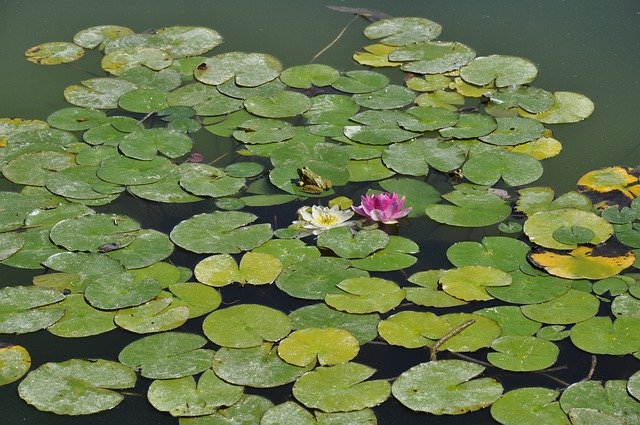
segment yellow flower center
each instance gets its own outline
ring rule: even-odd
[[[319,216],[317,220],[320,225],[325,226],[325,227],[330,226],[338,222],[338,217],[332,214],[326,213],[324,213]]]

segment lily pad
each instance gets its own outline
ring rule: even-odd
[[[220,294],[214,289],[196,282],[179,282],[169,286],[169,289],[175,297],[188,307],[189,311],[189,318],[199,317],[216,309],[220,305],[222,300]]]
[[[359,348],[358,340],[347,330],[328,327],[321,328],[308,328],[294,331],[279,343],[278,350],[278,355],[287,362],[299,366],[305,366],[316,363],[316,359],[321,366],[338,364],[350,361],[358,354]]]
[[[109,52],[102,58],[101,67],[107,72],[116,76],[120,75],[127,70],[139,66],[143,66],[158,71],[168,67],[172,64],[173,60],[170,54],[160,49],[148,47],[125,47],[120,49],[116,49]]]
[[[84,49],[76,44],[67,42],[50,42],[30,47],[25,53],[25,55],[29,61],[37,64],[48,65],[54,65],[72,62],[81,58],[84,54]]]
[[[372,92],[361,94],[355,94],[352,98],[355,102],[361,106],[371,109],[379,110],[380,109],[392,109],[399,108],[412,104],[416,96],[414,91],[403,86],[395,85],[388,85],[383,88]]]
[[[206,59],[195,69],[194,75],[197,80],[210,85],[219,85],[233,78],[238,86],[244,86],[255,87],[266,83],[276,78],[282,69],[281,63],[274,57],[266,54],[260,53],[228,52]]]
[[[190,316],[189,307],[176,300],[169,296],[161,296],[167,293],[160,293],[158,297],[138,306],[118,310],[118,312],[114,318],[115,324],[122,328],[134,333],[143,334],[158,332],[162,332],[177,328],[186,323]]]
[[[492,55],[484,57],[478,57],[465,66],[460,69],[460,75],[466,82],[481,86],[494,82],[497,87],[502,87],[527,84],[534,80],[538,71],[535,65],[530,61],[524,58],[511,56],[499,55]]]
[[[292,117],[304,113],[311,107],[312,103],[310,99],[302,93],[287,91],[283,91],[269,97],[261,96],[253,96],[247,97],[244,101],[244,106],[247,111],[258,116],[270,118],[285,118]]]
[[[580,424],[594,423],[589,418],[594,416],[586,412],[586,416],[579,411],[594,410],[595,417],[607,421],[602,423],[634,423],[640,419],[640,406],[638,402],[627,394],[626,381],[622,380],[610,380],[603,383],[599,381],[583,381],[573,384],[565,389],[560,399],[560,403],[563,410],[568,413],[573,423]],[[577,422],[573,420],[575,416],[584,417],[585,422]]]
[[[132,219],[124,215],[106,214],[93,214],[61,221],[52,227],[50,236],[52,241],[58,245],[65,247],[68,251],[78,251],[101,252],[101,247],[107,244],[116,244],[123,247],[131,243],[136,237],[136,231],[140,229],[140,225]]]
[[[519,270],[521,265],[527,261],[527,255],[531,248],[525,243],[516,239],[506,237],[492,236],[482,238],[481,243],[469,241],[458,242],[449,247],[446,254],[448,259],[454,266],[458,267],[474,265],[493,267],[508,272]]]
[[[221,408],[215,413],[209,415],[191,418],[180,418],[180,425],[238,425],[252,423],[259,423],[261,418],[274,404],[266,398],[254,395],[243,395],[238,402],[227,408]]]
[[[472,182],[477,184],[490,186],[496,183],[501,179],[509,186],[519,186],[528,184],[533,182],[542,176],[543,168],[539,161],[529,155],[499,150],[481,153],[471,156],[464,164],[462,171],[465,177]]]
[[[205,213],[193,216],[179,223],[174,228],[170,234],[172,241],[183,248],[198,253],[235,253],[251,249],[262,244],[271,238],[272,232],[270,224],[246,225],[256,220],[258,216],[248,213],[231,211],[227,212],[218,211],[211,213]]]
[[[52,308],[60,308],[65,310],[64,316],[58,321],[46,329],[52,334],[60,337],[69,338],[79,338],[102,334],[110,331],[116,328],[114,321],[115,312],[100,310],[89,305],[82,294],[72,294]]]
[[[226,254],[213,255],[202,260],[195,266],[194,273],[198,281],[210,286],[218,287],[227,285],[236,282],[243,284],[258,285],[269,284],[275,281],[275,280],[282,270],[282,266],[279,260],[271,254],[255,252],[248,252],[242,257],[239,266],[230,255]]]
[[[224,347],[241,348],[258,347],[265,341],[275,342],[286,336],[292,329],[291,320],[283,313],[270,307],[254,304],[242,304],[229,307],[212,312],[205,319],[202,326],[205,335],[216,344]]]
[[[459,115],[459,118],[453,126],[441,128],[438,130],[443,137],[462,139],[486,136],[496,129],[497,124],[494,118],[490,116],[481,114],[472,114],[463,114]],[[422,104],[417,102],[418,104],[422,106]],[[429,105],[432,106],[439,106],[437,105]]]
[[[91,49],[100,45],[102,49],[105,44],[110,41],[121,37],[134,34],[132,30],[126,27],[113,25],[101,25],[99,26],[94,26],[80,31],[75,34],[73,38],[74,43],[84,48]]]
[[[321,233],[318,238],[318,246],[330,249],[338,256],[344,258],[364,258],[376,251],[385,247],[389,240],[388,234],[378,229],[368,230],[361,230],[354,234],[348,227],[338,227],[336,228],[327,230]]]
[[[184,155],[190,152],[193,144],[192,140],[185,134],[175,130],[164,128],[155,128],[151,129],[135,131],[130,133],[125,136],[118,146],[121,152],[125,155],[132,158],[142,160],[152,160],[158,152],[170,158],[176,158]]]
[[[110,251],[106,253],[109,257],[116,259],[128,269],[136,269],[149,266],[170,256],[174,250],[174,245],[166,234],[152,229],[142,229],[135,233],[135,239],[129,244],[118,249]]]
[[[216,374],[226,381],[236,385],[243,385],[260,388],[271,388],[290,383],[311,369],[313,365],[305,367],[295,366],[284,361],[278,356],[276,348],[270,343],[265,343],[254,347],[246,348],[235,348],[223,347],[217,351],[212,363],[212,367]]]
[[[389,83],[389,79],[383,74],[377,72],[362,70],[355,70],[353,71],[348,71],[331,84],[332,87],[343,92],[350,93],[369,93],[384,88]]]
[[[136,380],[136,375],[131,369],[119,363],[100,359],[88,360],[73,359],[60,363],[47,363],[30,372],[18,387],[19,394],[21,398],[39,410],[68,415],[86,415],[114,408],[125,398],[114,390],[134,387]]]
[[[23,333],[32,332],[49,327],[60,319],[64,314],[64,308],[57,308],[45,309],[41,307],[58,303],[65,298],[61,291],[47,288],[43,288],[32,286],[9,286],[0,289],[0,333]]]
[[[411,282],[421,287],[405,287],[406,295],[406,299],[418,305],[437,307],[452,307],[466,304],[465,301],[455,298],[443,291],[439,286],[439,279],[445,271],[443,270],[428,270],[413,274],[407,279]]]
[[[476,54],[470,47],[458,42],[429,41],[414,44],[406,45],[395,50],[388,55],[390,61],[397,61],[406,62],[401,67],[404,71],[419,74],[438,74],[456,70],[465,65],[475,58]]]
[[[435,139],[420,138],[401,143],[395,143],[386,148],[383,154],[382,158],[386,166],[399,173],[417,176],[427,175],[430,167],[442,172],[448,172],[458,168],[465,162],[466,157],[462,149],[448,142],[439,141]]]
[[[573,326],[570,336],[573,343],[582,350],[595,354],[623,355],[635,352],[640,350],[640,340],[638,331],[640,328],[640,319],[633,317],[626,317],[622,316],[617,318],[612,322],[612,318],[599,316],[588,319]]]
[[[104,109],[114,109],[118,107],[118,100],[121,95],[138,88],[135,84],[124,79],[116,78],[95,78],[82,81],[82,85],[72,85],[65,88],[64,92],[64,96],[67,101],[74,105],[87,108]]]
[[[488,287],[487,292],[492,296],[503,301],[516,304],[535,304],[550,301],[563,295],[571,289],[572,281],[553,276],[534,276],[518,271],[509,272],[512,278],[510,286],[498,287]]]
[[[511,284],[511,276],[505,272],[495,268],[484,266],[464,266],[459,268],[449,270],[443,274],[440,280],[443,290],[454,297],[467,301],[478,300],[489,300],[493,298],[484,288],[495,286],[506,286]]]
[[[339,365],[328,367],[319,367],[299,378],[293,386],[293,394],[296,399],[309,408],[319,409],[326,412],[337,412],[359,410],[381,404],[389,397],[391,388],[389,383],[384,380],[366,380],[375,373],[375,369],[358,363],[344,363]]]
[[[557,240],[554,236],[554,232],[560,228],[564,227],[579,226],[593,231],[593,237],[586,242],[593,244],[598,244],[603,242],[610,238],[613,233],[613,229],[612,225],[602,218],[593,213],[575,209],[558,209],[560,210],[538,212],[529,217],[524,224],[524,232],[532,242],[547,248],[566,250],[574,249],[578,246],[577,243],[563,243]]]
[[[561,425],[571,425],[566,415],[562,410],[558,401],[559,391],[546,388],[532,387],[530,388],[521,388],[510,391],[501,396],[491,407],[491,414],[493,418],[502,424],[509,425],[523,424],[550,423]]]
[[[118,360],[125,365],[141,372],[142,376],[153,379],[168,379],[185,377],[205,371],[209,368],[214,354],[213,350],[201,348],[207,343],[205,338],[199,335],[179,332],[165,332],[158,334],[147,336],[131,343],[122,349],[118,356]]]
[[[453,415],[462,414],[489,406],[502,395],[503,387],[499,382],[492,378],[483,378],[473,379],[484,371],[484,367],[478,364],[457,360],[442,360],[418,364],[403,373],[393,382],[392,393],[402,404],[415,411],[427,412],[437,415],[449,414]]]
[[[95,126],[101,124],[107,120],[106,114],[102,111],[96,109],[76,107],[70,107],[58,110],[54,112],[47,117],[47,121],[51,126],[62,130],[75,131],[86,130]]]
[[[442,31],[442,27],[437,23],[424,18],[414,17],[400,17],[380,20],[371,24],[365,28],[364,33],[367,38],[374,39],[382,39],[378,42],[392,46],[402,46],[425,41],[429,41],[438,37]]]
[[[540,370],[550,367],[557,361],[560,349],[552,342],[531,336],[523,336],[507,335],[499,338],[494,341],[490,347],[497,352],[491,352],[487,354],[487,360],[493,365],[505,370],[521,372]]]
[[[519,117],[496,117],[497,128],[487,135],[479,137],[481,141],[495,145],[504,146],[511,146],[516,145],[537,139],[543,136],[545,130],[544,126],[535,120]]]
[[[308,65],[294,66],[283,70],[280,75],[280,79],[286,84],[291,87],[298,88],[309,88],[313,86],[321,87],[330,85],[339,78],[339,72],[335,69],[327,65],[315,64],[306,64]]]
[[[216,376],[212,370],[206,370],[200,377],[196,385],[194,378],[189,376],[184,378],[156,380],[149,386],[147,397],[150,403],[158,410],[168,412],[175,417],[186,417],[207,415],[216,412],[219,407],[231,405],[238,401],[243,393],[243,388],[226,383]]]
[[[511,209],[505,200],[481,187],[475,187],[471,185],[459,185],[454,188],[455,190],[442,196],[446,200],[454,205],[438,204],[430,204],[426,206],[426,214],[432,219],[438,222],[455,226],[470,227],[477,227],[486,226],[497,223],[503,220],[511,214]]]
[[[345,329],[357,339],[361,346],[377,337],[377,325],[379,321],[379,314],[352,314],[339,311],[329,308],[324,302],[302,307],[289,313],[289,317],[295,330],[327,327],[332,328]]]
[[[21,378],[29,369],[31,365],[31,358],[27,350],[23,347],[19,345],[9,345],[0,347],[0,386],[8,384]]]
[[[606,245],[600,249],[583,246],[579,246],[566,254],[543,250],[530,254],[529,257],[533,264],[543,268],[550,274],[569,279],[603,279],[616,275],[625,269],[633,265],[636,260],[634,252],[625,250],[621,251],[616,249],[608,250]]]
[[[502,306],[488,307],[480,310],[476,310],[475,314],[478,314],[491,319],[498,323],[502,331],[500,336],[514,335],[515,336],[530,336],[534,334],[539,337],[541,336],[535,333],[541,329],[541,324],[525,317],[518,306],[500,305]],[[543,339],[551,340],[548,337]]]
[[[313,415],[301,406],[293,401],[286,401],[267,410],[260,420],[260,425],[316,425],[317,423]]]
[[[567,123],[571,123],[578,122],[586,118],[592,114],[595,108],[594,104],[590,99],[583,95],[578,93],[560,91],[553,93],[554,102],[552,106],[543,112],[536,114],[522,113],[523,116],[548,124]]]
[[[405,291],[392,281],[380,278],[368,277],[356,277],[343,280],[335,286],[345,292],[339,293],[330,293],[325,296],[325,302],[333,308],[351,313],[368,313],[377,312],[384,313],[398,306],[405,296]]]
[[[521,309],[524,315],[531,319],[542,323],[557,324],[569,324],[581,322],[591,318],[597,314],[600,304],[599,300],[594,296],[588,293],[581,291],[572,289],[564,294],[554,299],[542,303],[523,305]]]

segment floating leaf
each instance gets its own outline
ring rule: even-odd
[[[138,282],[134,282],[134,276],[127,272],[123,272],[113,276],[103,276],[95,279],[92,283],[88,285],[85,291],[85,296],[88,302],[93,306],[100,309],[112,310],[139,305],[150,300],[159,294],[162,289],[162,285],[156,279],[148,278]]]
[[[476,187],[469,185],[458,185],[453,192],[441,196],[454,205],[431,204],[426,206],[426,214],[432,219],[438,222],[455,226],[470,227],[476,227],[487,226],[501,221],[510,215],[511,209],[504,199],[480,187]]]
[[[224,424],[226,425],[250,423],[259,423],[262,416],[274,405],[268,399],[254,395],[243,395],[240,400],[228,408],[219,409],[215,414],[191,418],[180,418],[180,425],[199,425]]]
[[[442,360],[418,364],[403,373],[392,384],[392,393],[402,404],[415,411],[427,412],[438,415],[447,414],[455,415],[477,410],[490,405],[500,397],[503,391],[502,385],[497,381],[491,378],[472,379],[484,371],[484,367],[477,364],[458,360]]]
[[[75,44],[67,42],[50,42],[31,47],[25,53],[25,55],[29,61],[37,64],[48,65],[54,65],[72,62],[81,58],[84,54],[84,49],[81,47]]]
[[[389,53],[389,60],[407,62],[402,65],[401,69],[407,72],[422,74],[438,74],[456,70],[470,61],[475,58],[476,54],[472,49],[461,43],[455,42],[431,41],[413,44],[405,45]]]
[[[560,403],[563,410],[568,413],[573,423],[580,424],[596,423],[589,419],[594,415],[586,413],[584,422],[577,422],[573,420],[575,416],[583,417],[580,411],[592,411],[597,415],[594,417],[607,421],[598,423],[634,423],[640,421],[640,406],[638,402],[628,395],[626,388],[626,380],[611,380],[604,383],[597,381],[582,381],[571,385],[565,389],[560,399]]]
[[[605,194],[609,192],[620,193],[627,198],[632,199],[636,197],[640,192],[640,185],[638,185],[638,178],[630,173],[631,169],[617,166],[618,167],[608,167],[588,172],[577,181],[578,189],[582,192],[595,192],[601,194]]]
[[[553,105],[554,101],[553,95],[545,90],[530,86],[522,86],[518,87],[505,87],[496,91],[490,91],[485,95],[490,98],[491,102],[503,108],[510,108],[519,107],[530,113],[538,113],[546,111]]]
[[[579,246],[566,254],[551,252],[553,251],[540,251],[529,255],[530,260],[537,266],[544,268],[550,274],[569,279],[604,279],[615,275],[634,264],[635,260],[635,254],[631,251],[616,252],[615,248],[608,250],[605,245],[600,249],[583,246]]]
[[[507,150],[514,153],[521,153],[532,157],[538,160],[541,160],[557,156],[563,148],[561,144],[557,139],[546,137],[542,137],[535,140],[517,145],[512,147],[507,147]]]
[[[476,311],[475,313],[493,320],[498,323],[502,331],[500,336],[512,335],[517,336],[530,336],[534,334],[541,328],[541,324],[525,317],[522,313],[520,308],[516,306],[501,305],[503,306],[489,307]]]
[[[101,25],[99,26],[94,26],[80,31],[75,34],[73,38],[74,43],[84,48],[91,49],[100,45],[102,49],[106,43],[117,38],[134,34],[132,30],[126,27],[113,25]]]
[[[487,360],[493,365],[505,370],[515,371],[519,372],[541,370],[550,367],[556,362],[559,354],[559,348],[553,343],[549,341],[531,336],[526,336],[506,335],[495,340],[490,347],[497,352],[491,352],[487,354]]]
[[[307,245],[302,241],[298,239],[291,239],[287,240],[283,239],[271,239],[251,252],[258,253],[271,254],[279,260],[283,267],[287,267],[293,263],[310,261],[319,258],[321,255],[319,251],[316,247]]]
[[[199,335],[179,332],[165,332],[158,334],[147,336],[129,344],[119,353],[118,360],[122,363],[140,372],[142,376],[153,379],[163,379],[178,378],[196,374],[205,371],[210,367],[214,352],[211,350],[202,348],[207,342],[205,338]]]
[[[71,107],[58,110],[54,112],[47,117],[47,121],[51,126],[62,130],[75,131],[86,130],[95,126],[103,123],[107,118],[106,114],[102,111],[90,108]]]
[[[332,307],[350,313],[368,313],[377,312],[384,313],[398,306],[405,296],[405,291],[392,281],[380,278],[366,277],[356,277],[343,280],[335,286],[345,292],[341,293],[330,293],[325,296],[325,302]]]
[[[508,286],[511,282],[511,277],[504,271],[490,267],[484,266],[464,266],[459,268],[449,270],[442,275],[440,282],[444,291],[455,297],[466,301],[477,300],[489,300],[493,298],[486,291],[485,287],[498,286]]]
[[[359,344],[356,338],[347,330],[327,327],[322,328],[308,328],[294,331],[279,343],[278,350],[278,354],[281,358],[289,363],[299,366],[305,366],[316,363],[316,358],[321,366],[337,364],[347,362],[353,359],[357,354],[359,350]]]
[[[375,67],[391,67],[400,66],[402,63],[395,62],[391,62],[387,56],[396,49],[395,47],[382,44],[373,44],[362,47],[366,52],[357,52],[353,55],[353,59],[360,64]]]
[[[557,324],[569,324],[581,322],[591,318],[597,314],[600,303],[596,297],[585,292],[572,289],[562,295],[549,301],[533,304],[523,305],[521,309],[524,315],[531,319],[542,323]]]
[[[357,231],[354,235],[349,227],[338,227],[333,229],[329,229],[321,233],[318,238],[318,247],[322,247],[330,249],[341,258],[363,258],[376,251],[383,248],[388,244],[389,238],[386,233],[378,229]]]
[[[288,314],[293,324],[293,329],[298,330],[312,328],[322,328],[327,327],[332,328],[345,329],[357,339],[361,346],[377,337],[377,325],[380,317],[376,314],[351,314],[331,309],[324,302],[302,307]]]
[[[524,116],[547,124],[568,123],[578,122],[586,118],[592,114],[595,107],[592,101],[584,95],[576,93],[560,91],[553,93],[554,102],[552,106],[543,112],[536,114],[531,114],[524,112],[520,113]]]
[[[487,292],[494,297],[507,302],[517,304],[535,304],[553,300],[567,293],[571,288],[571,281],[553,276],[534,276],[518,271],[512,271],[510,275],[512,279],[510,286],[498,287],[488,287]]]
[[[585,196],[576,192],[569,192],[562,195],[554,200],[554,190],[548,187],[531,187],[518,190],[519,196],[516,205],[516,210],[525,213],[528,217],[540,211],[549,211],[567,208],[576,209],[584,211],[590,211],[592,207],[591,201]]]
[[[638,337],[640,328],[640,318],[620,316],[613,321],[610,317],[601,317],[599,316],[588,319],[573,326],[570,336],[573,343],[582,350],[595,354],[599,354],[622,355],[632,353],[640,350],[640,338]]]
[[[439,279],[445,271],[443,270],[429,270],[427,271],[419,272],[412,275],[408,278],[409,281],[420,286],[420,288],[412,287],[405,287],[406,295],[406,299],[418,305],[438,307],[450,307],[464,305],[466,302],[451,296],[439,288]]]
[[[355,94],[352,98],[357,104],[370,109],[391,109],[403,107],[413,103],[416,96],[413,91],[403,86],[395,85],[387,85],[386,87],[372,92],[361,94]]]
[[[496,87],[504,87],[512,85],[521,85],[529,83],[534,80],[537,75],[538,70],[534,64],[528,60],[523,58],[503,55],[491,55],[484,57],[478,57],[465,66],[460,69],[460,76],[467,82],[477,85],[483,86],[495,81]]]
[[[317,423],[313,415],[301,406],[293,401],[288,401],[275,406],[266,411],[260,420],[260,425],[316,425]]]
[[[383,74],[377,72],[362,70],[356,70],[354,71],[348,71],[331,84],[332,87],[343,92],[350,93],[369,93],[383,88],[389,83],[389,79]]]
[[[18,387],[20,397],[28,403],[34,406],[39,410],[68,415],[86,415],[114,408],[124,399],[122,395],[112,390],[124,389],[134,387],[136,380],[135,372],[120,363],[100,359],[94,360],[85,360],[73,359],[60,363],[47,363],[30,372]]]
[[[531,141],[543,136],[545,129],[543,125],[536,121],[530,119],[518,117],[496,117],[497,127],[489,134],[479,138],[484,142],[499,146],[514,145],[518,145],[525,142]]]
[[[291,330],[291,320],[283,313],[270,307],[254,304],[242,304],[218,310],[211,313],[206,317],[203,323],[203,330],[206,336],[216,344],[224,347],[243,348],[255,347],[260,345],[265,341],[277,341],[286,336]]]
[[[282,69],[280,62],[275,57],[261,53],[229,52],[205,59],[194,71],[194,75],[197,80],[210,85],[219,85],[233,78],[238,86],[245,86],[254,87],[268,82],[277,77]]]
[[[170,297],[162,297],[158,297],[138,306],[119,310],[114,318],[114,322],[120,327],[134,333],[143,334],[157,332],[162,332],[173,329],[183,325],[189,318],[190,314],[188,306],[184,305]]]
[[[257,217],[252,214],[244,212],[225,212],[218,211],[211,213],[205,213],[193,216],[177,224],[171,232],[170,236],[173,242],[186,249],[198,253],[236,253],[242,250],[249,250],[260,245],[271,238],[272,230],[269,224],[246,225],[254,221]]]
[[[361,270],[350,268],[350,262],[344,259],[328,257],[321,257],[295,263],[286,268],[276,280],[277,287],[289,295],[297,298],[321,300],[324,299],[326,294],[340,294],[343,292],[335,286],[344,279],[368,276],[367,272]]]
[[[401,143],[395,143],[386,148],[382,158],[386,166],[399,173],[417,176],[427,175],[430,167],[442,172],[448,172],[460,167],[465,162],[466,158],[465,154],[459,147],[448,142],[444,142],[433,139],[420,138]]]
[[[299,378],[293,386],[293,394],[296,399],[309,408],[319,409],[326,412],[335,412],[359,410],[377,405],[385,401],[390,396],[390,384],[384,380],[365,381],[375,373],[375,369],[356,363],[345,363],[329,367],[319,367]]]
[[[321,87],[329,85],[338,79],[339,75],[338,71],[331,67],[326,65],[316,64],[308,64],[306,65],[296,66],[288,68],[282,71],[279,78],[286,84],[291,87],[298,88],[309,88],[313,86]]]
[[[543,168],[539,161],[528,155],[500,150],[487,152],[471,156],[464,164],[462,171],[465,177],[472,182],[477,184],[490,186],[496,183],[502,178],[507,185],[512,186],[519,186],[531,183],[535,181],[542,176]]]
[[[525,243],[516,239],[505,237],[497,237],[484,237],[480,243],[468,241],[454,243],[447,251],[447,258],[454,266],[459,267],[473,265],[493,267],[508,272],[519,270],[520,266],[527,261],[527,255],[530,250],[529,246]]]
[[[113,244],[119,247],[123,247],[129,244],[135,239],[136,235],[135,231],[140,230],[140,225],[132,219],[124,215],[106,214],[93,214],[61,221],[52,227],[50,236],[52,241],[58,245],[65,247],[68,251],[79,251],[100,252],[102,246],[106,244]]]
[[[0,347],[0,386],[8,384],[21,378],[29,369],[31,365],[31,357],[25,348],[19,345],[10,345],[12,344]]]
[[[81,338],[108,332],[116,328],[114,321],[115,312],[100,310],[89,305],[82,294],[71,294],[61,302],[55,305],[54,309],[60,308],[65,310],[64,316],[58,321],[47,329],[52,334],[60,337],[69,338]]]
[[[270,118],[283,118],[292,117],[304,113],[310,108],[312,103],[310,99],[302,93],[286,91],[283,91],[269,97],[263,96],[251,96],[246,98],[244,102],[244,106],[248,112],[258,116]]]
[[[64,309],[60,308],[43,309],[38,307],[46,306],[57,303],[66,297],[61,292],[53,289],[30,286],[8,286],[0,289],[0,333],[22,333],[33,332],[37,330],[46,328],[58,321],[64,315]]]
[[[50,231],[46,228],[29,229],[19,234],[24,240],[22,247],[12,255],[3,260],[3,264],[13,267],[33,269],[41,269],[43,261],[53,255],[64,251],[63,249],[52,243],[49,235]]]
[[[96,78],[82,81],[82,85],[72,85],[65,88],[64,92],[64,96],[67,101],[74,105],[87,108],[104,109],[114,109],[118,107],[118,100],[121,95],[137,88],[135,84],[126,80],[118,78]]]
[[[206,285],[220,287],[236,282],[243,284],[260,285],[273,283],[282,270],[282,266],[279,260],[270,254],[253,252],[248,252],[242,257],[239,266],[231,256],[227,254],[214,255],[201,260],[196,266],[194,270],[195,275],[198,280]]]
[[[149,387],[147,395],[150,403],[158,410],[168,412],[173,416],[183,417],[207,415],[216,412],[219,407],[232,405],[239,400],[243,393],[243,388],[226,383],[216,376],[211,370],[207,370],[199,378],[197,386],[193,377],[186,377],[175,379],[155,380]]]
[[[260,388],[272,388],[292,382],[312,368],[313,364],[306,367],[295,366],[284,361],[278,356],[276,348],[270,342],[250,348],[233,348],[223,347],[217,351],[211,366],[218,376],[226,381],[236,385],[243,385]]]
[[[501,396],[491,407],[491,414],[493,418],[502,424],[509,425],[514,425],[526,423],[551,423],[559,425],[571,425],[566,415],[562,410],[558,401],[559,391],[546,388],[532,387],[530,388],[521,388],[510,391]]]
[[[152,229],[140,229],[135,235],[135,239],[129,244],[121,248],[105,253],[109,256],[116,259],[128,269],[136,269],[146,267],[165,259],[171,255],[174,249],[174,245],[166,234],[157,231]]]
[[[173,60],[170,54],[160,49],[147,47],[126,47],[110,51],[102,58],[101,67],[107,72],[116,76],[120,75],[127,70],[141,65],[156,71],[161,70],[170,66]]]
[[[438,24],[425,18],[411,17],[402,17],[396,18],[384,19],[371,24],[365,28],[364,33],[367,38],[374,39],[381,38],[380,42],[387,45],[394,46],[402,46],[425,41],[429,41],[438,37],[442,31],[442,27]]]
[[[266,118],[255,118],[244,121],[236,126],[238,129],[232,132],[234,138],[241,142],[249,144],[261,144],[279,142],[293,138],[295,134],[295,130],[289,122]]]
[[[495,119],[491,116],[479,114],[460,114],[457,122],[453,126],[441,128],[439,130],[440,134],[444,137],[460,139],[479,137],[484,136],[492,132],[497,126]]]
[[[561,228],[570,228],[573,226],[578,226],[590,230],[593,234],[592,238],[587,241],[592,244],[598,244],[607,240],[613,233],[613,227],[604,219],[593,213],[575,209],[557,209],[559,210],[537,212],[529,217],[524,224],[524,232],[533,243],[543,246],[547,248],[564,250],[575,249],[578,243],[569,240],[565,243],[559,241],[554,237],[555,231]]]

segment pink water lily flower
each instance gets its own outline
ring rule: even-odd
[[[372,220],[388,224],[397,223],[397,220],[408,215],[412,208],[403,208],[405,201],[405,197],[399,198],[398,194],[394,193],[378,193],[380,194],[364,195],[361,198],[361,205],[356,207],[351,207],[355,212]]]

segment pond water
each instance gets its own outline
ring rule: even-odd
[[[590,171],[611,165],[637,167],[639,155],[637,101],[640,96],[640,4],[633,0],[615,2],[615,6],[595,0],[572,1],[521,1],[479,2],[471,0],[422,2],[408,0],[359,2],[350,0],[333,2],[344,7],[363,7],[397,16],[424,17],[443,25],[441,40],[459,41],[474,49],[478,56],[497,54],[526,57],[539,68],[534,85],[549,91],[570,91],[586,95],[595,103],[595,113],[582,122],[548,126],[562,145],[561,155],[543,161],[544,173],[533,185],[554,187],[556,195],[574,190],[579,177]],[[50,41],[70,41],[78,31],[96,25],[112,24],[126,26],[138,32],[175,25],[192,25],[213,28],[221,34],[225,42],[206,56],[230,51],[261,52],[276,56],[285,68],[306,63],[337,36],[354,15],[333,11],[316,1],[209,1],[205,0],[138,2],[116,0],[91,4],[73,0],[47,1],[0,0],[0,34],[3,44],[0,66],[0,117],[44,119],[56,110],[70,106],[61,95],[65,87],[91,77],[84,70],[100,74],[99,53],[91,52],[81,62],[82,69],[69,65],[37,66],[23,59],[26,48]],[[145,396],[150,381],[139,377],[137,385],[117,408],[87,417],[58,416],[36,410],[17,396],[18,382],[0,387],[1,424],[175,424],[178,420],[151,407]],[[32,357],[32,370],[47,362],[60,362],[73,358],[98,358],[116,360],[121,350],[140,336],[118,329],[101,335],[84,338],[59,338],[45,331],[28,334],[0,336],[0,341],[24,346]],[[380,275],[400,283],[417,271],[451,267],[445,254],[450,245],[459,241],[479,241],[485,236],[500,235],[496,225],[485,227],[456,227],[441,225],[422,216],[401,223],[397,233],[419,244],[418,263],[405,270]],[[500,381],[506,391],[523,387],[564,388],[560,382],[573,383],[582,380],[589,371],[592,355],[576,349],[567,339],[558,343],[561,353],[554,367],[568,366],[545,375],[536,373],[518,374],[492,367],[484,374]],[[217,209],[210,201],[188,204],[158,204],[123,195],[117,202],[95,209],[102,213],[123,213],[148,227],[168,234],[181,220]],[[372,379],[393,379],[411,367],[430,359],[426,348],[410,350],[384,344],[364,344],[355,360],[379,369]],[[458,416],[435,416],[411,411],[392,397],[374,410],[380,424],[432,423],[437,424],[497,423],[486,409]],[[353,53],[372,43],[362,33],[369,22],[361,17],[350,24],[339,40],[315,60],[343,72],[362,67],[352,60]],[[264,304],[288,313],[309,303],[288,296],[274,286],[236,286],[221,288],[223,304],[248,303]],[[627,379],[638,370],[638,360],[631,356],[599,356],[593,380]],[[280,206],[247,209],[260,217],[257,222],[283,228],[296,219],[296,210],[303,205],[311,205],[314,199]],[[209,159],[218,158],[238,146],[202,130],[193,136],[200,151]],[[42,270],[24,270],[1,265],[0,286],[28,285]],[[265,390],[247,389],[247,393],[265,396],[277,404],[293,399],[290,385]],[[170,259],[174,264],[192,268],[205,257],[178,250]],[[357,201],[372,183],[356,183],[335,191]],[[195,318],[176,330],[202,334],[202,318]],[[400,70],[381,70],[395,84],[403,84]],[[427,181],[443,192],[448,182],[434,175]],[[499,304],[492,301],[455,310],[467,312]],[[22,187],[2,179],[1,190],[18,191]],[[468,355],[485,360],[488,348]],[[609,306],[602,302],[600,314],[609,315]],[[443,351],[438,359],[456,358]],[[228,165],[231,155],[215,165]],[[331,197],[318,200],[324,206]]]

